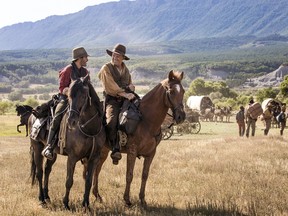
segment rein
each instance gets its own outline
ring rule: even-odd
[[[88,161],[90,161],[93,153],[95,149],[96,143],[95,145],[96,136],[102,131],[103,127],[102,123],[98,132],[97,130],[97,133],[90,135],[92,134],[87,134],[84,130],[84,129],[93,119],[97,117],[99,112],[97,110],[96,112],[93,116],[93,117],[89,119],[89,120],[82,124],[81,125],[79,119],[78,122],[78,128],[81,133],[85,136],[91,138],[93,138],[93,142],[92,149],[89,156]],[[77,110],[73,109],[69,109],[68,113],[69,112],[73,112],[77,114],[80,118],[81,113]],[[92,103],[90,95],[89,94],[87,99],[90,107]],[[84,106],[86,108],[87,106],[87,100]],[[85,109],[81,109],[84,110],[86,110]]]
[[[98,112],[96,112],[93,117],[83,124],[80,125],[79,120],[78,123],[78,127],[82,134],[83,134],[88,137],[94,137],[98,135],[101,131],[103,127],[102,123],[101,126],[101,127],[97,133],[92,135],[85,133],[83,130],[87,124],[89,124],[98,114]]]

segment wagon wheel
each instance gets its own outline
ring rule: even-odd
[[[168,128],[162,129],[162,138],[163,140],[167,140],[172,136],[174,131],[173,127]]]
[[[186,119],[183,123],[177,126],[177,132],[181,134],[187,134],[191,133],[192,128],[190,122]]]
[[[201,129],[201,125],[200,122],[194,122],[190,123],[191,125],[191,133],[195,134],[199,133]]]

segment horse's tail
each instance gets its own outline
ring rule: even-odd
[[[32,146],[30,146],[30,159],[31,167],[30,171],[31,185],[33,186],[35,184],[36,176],[36,166],[34,158],[34,150]]]

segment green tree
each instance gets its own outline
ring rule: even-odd
[[[188,90],[187,93],[189,96],[194,95],[206,95],[205,81],[201,78],[196,78],[198,79],[193,80],[190,85]]]
[[[39,105],[39,102],[34,98],[30,97],[24,101],[25,104],[31,106],[31,107],[35,107]]]
[[[8,99],[12,101],[18,101],[16,100],[20,101],[24,101],[23,94],[19,91],[13,91],[15,92],[11,92],[8,96]]]
[[[14,104],[8,101],[0,101],[0,114],[2,115],[6,113],[13,105]]]
[[[274,98],[272,99],[276,98],[276,97],[279,92],[279,90],[278,89],[274,89],[271,87],[267,88],[266,88],[258,90],[256,94],[257,100],[258,102],[262,102],[267,98]]]
[[[285,97],[287,97],[288,95],[288,75],[287,75],[285,76],[284,77],[284,78],[280,85],[280,93]]]

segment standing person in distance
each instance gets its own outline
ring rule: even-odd
[[[280,134],[282,137],[283,133],[283,132],[286,126],[286,121],[287,117],[285,111],[286,113],[286,106],[285,104],[281,106],[281,110],[280,114],[276,117],[276,119],[280,124]]]
[[[135,92],[135,87],[132,83],[131,75],[123,60],[130,60],[126,55],[126,47],[121,44],[116,44],[112,51],[106,50],[107,54],[111,56],[111,61],[102,66],[98,75],[103,87],[104,91],[105,102],[106,128],[107,135],[109,143],[112,148],[111,159],[112,157],[113,164],[117,165],[119,161],[122,157],[120,151],[118,132],[119,115],[122,106],[125,99],[131,100],[135,98],[135,95],[130,91]]]
[[[268,135],[268,133],[271,127],[272,117],[273,117],[272,108],[272,104],[269,103],[263,113],[263,116],[265,123],[264,135]]]
[[[250,126],[251,128],[251,136],[255,136],[256,125],[257,117],[256,119],[252,118],[249,111],[249,107],[253,105],[254,104],[254,100],[252,98],[249,102],[248,107],[246,111],[245,117],[247,126],[246,132],[246,136],[248,139],[250,131]]]
[[[236,117],[236,121],[238,125],[239,131],[239,135],[240,137],[244,136],[245,130],[245,111],[244,106],[240,106],[240,110],[237,112]]]
[[[51,122],[50,126],[47,140],[47,144],[43,151],[42,150],[42,155],[51,161],[53,158],[53,151],[57,144],[54,138],[56,134],[59,130],[60,124],[65,111],[68,105],[68,99],[67,97],[69,86],[71,82],[71,78],[72,72],[74,77],[85,77],[90,72],[85,68],[87,64],[89,55],[83,47],[77,47],[72,50],[72,62],[59,72],[59,97],[60,101],[57,105],[55,111],[54,116]]]

